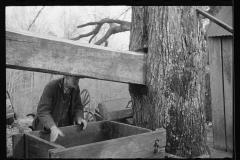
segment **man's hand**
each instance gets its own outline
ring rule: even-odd
[[[86,120],[82,119],[83,118],[78,118],[78,120],[76,122],[77,125],[79,125],[83,124],[83,128],[84,130],[87,126],[87,124]]]
[[[58,135],[62,136],[63,138],[65,136],[59,128],[55,125],[50,128],[51,132],[50,139],[51,142],[55,142],[56,138],[57,140]]]

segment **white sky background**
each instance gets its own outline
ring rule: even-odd
[[[72,17],[77,17],[78,21],[77,25],[86,24],[84,23],[93,22],[105,18],[116,18],[127,21],[131,22],[131,8],[127,13],[121,14],[130,6],[46,6],[41,13],[36,21],[36,26],[38,22],[38,24],[42,25],[55,33],[58,37],[62,37],[63,33],[60,24],[60,15],[62,15],[64,11]],[[29,22],[32,22],[33,18],[37,15],[38,11],[43,7],[41,6],[24,6],[20,7],[6,7],[6,21],[12,27],[16,28],[18,21],[22,21],[22,18],[29,19]],[[128,50],[130,33],[129,31],[125,32],[119,33],[113,35],[109,38],[109,42],[108,47],[123,50]],[[92,26],[88,26],[83,28],[78,29],[81,34],[87,33],[93,29],[96,25]],[[27,14],[23,17],[19,16],[22,12],[20,8],[25,8],[30,12]],[[79,41],[87,43],[91,36],[87,37]],[[106,24],[101,27],[105,29],[105,33],[110,25]],[[100,33],[97,38],[97,40],[104,34]],[[14,15],[17,20],[12,20]]]
[[[131,6],[45,6],[40,15],[35,22],[36,26],[42,30],[51,31],[55,33],[59,37],[63,37],[63,29],[61,28],[62,22],[60,18],[62,14],[71,15],[68,17],[74,17],[77,19],[76,26],[90,22],[98,21],[104,18],[108,18],[113,19],[117,18],[121,20],[131,21],[131,9],[127,12],[124,11]],[[24,26],[28,27],[42,7],[43,6],[22,6],[18,7],[6,7],[6,20],[7,26],[18,28],[20,24],[24,21],[29,22]],[[130,33],[129,31],[118,33],[111,36],[108,41],[108,47],[121,50],[128,50]],[[82,28],[76,30],[81,34],[85,34],[91,31],[95,28],[95,24],[94,26],[89,26]],[[106,32],[109,27],[109,24],[104,24],[102,27],[102,32],[98,34],[95,38],[95,40],[99,40]],[[91,36],[87,37],[79,40],[80,42],[87,43]],[[204,27],[209,21],[207,18],[204,23]],[[20,9],[25,7],[25,11]],[[28,13],[25,13],[27,9]]]

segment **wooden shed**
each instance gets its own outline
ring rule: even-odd
[[[209,55],[210,69],[210,75],[211,97],[212,114],[213,126],[213,148],[229,152],[233,152],[233,89],[233,70],[232,66],[233,62],[233,34],[229,32],[223,28],[213,22],[211,22],[207,31],[207,43]],[[232,6],[224,6],[215,17],[228,25],[232,27],[233,20],[232,15]]]

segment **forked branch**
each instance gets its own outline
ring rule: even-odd
[[[129,31],[130,31],[131,22],[106,18],[96,22],[91,22],[81,25],[77,26],[77,28],[81,28],[92,25],[97,25],[91,32],[84,34],[82,34],[76,37],[71,39],[72,40],[78,40],[84,37],[92,36],[89,41],[89,43],[91,42],[94,37],[98,34],[103,24],[108,23],[110,27],[109,28],[105,34],[101,39],[93,44],[100,45],[107,41],[107,40],[111,35],[122,32]]]

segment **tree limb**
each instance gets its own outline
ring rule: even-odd
[[[36,20],[41,12],[44,8],[45,6],[42,7],[42,8],[38,13],[30,25],[29,24],[28,30],[29,30]]]
[[[110,27],[106,33],[101,39],[94,43],[96,45],[100,45],[106,41],[111,35],[117,33],[127,31],[131,30],[130,29],[128,30],[128,29],[121,26],[115,25],[117,24],[111,24],[110,22]]]
[[[71,39],[72,40],[79,40],[80,38],[87,37],[93,35],[90,39],[89,42],[90,43],[94,37],[98,34],[101,28],[104,23],[108,23],[110,26],[110,27],[103,37],[94,44],[99,45],[100,45],[105,42],[106,42],[107,39],[113,34],[121,32],[130,31],[131,22],[124,21],[112,19],[106,18],[96,22],[91,22],[81,25],[77,26],[77,28],[80,28],[91,25],[97,25],[94,30],[86,34],[83,34]],[[116,23],[120,25],[113,24]]]
[[[90,38],[89,43],[91,43],[91,40],[95,37],[97,33],[95,34]]]

